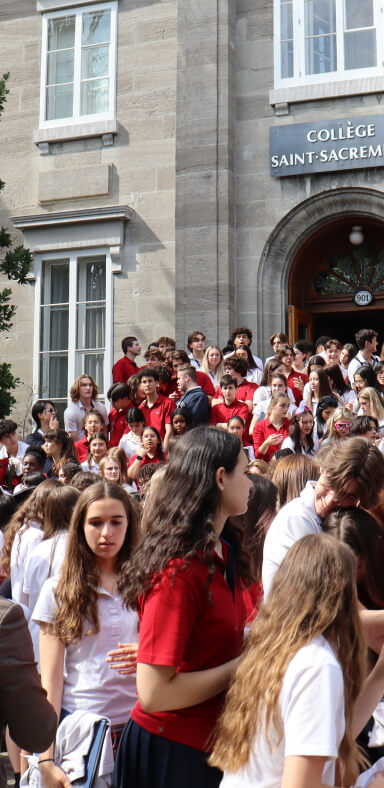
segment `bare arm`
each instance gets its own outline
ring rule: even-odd
[[[173,431],[172,424],[167,424],[165,425],[165,429],[164,446],[167,453],[168,451],[168,446],[170,438],[174,435]]]
[[[377,705],[381,699],[384,691],[384,645],[381,649],[379,657],[374,667],[365,681],[362,689],[356,703],[353,721],[353,734],[356,739],[368,721]]]
[[[54,708],[60,720],[64,678],[64,658],[65,648],[64,643],[53,634],[50,624],[41,623],[39,643],[41,675],[42,683],[47,692],[48,697]],[[53,763],[54,751],[54,743],[48,750],[40,754],[39,761],[46,761],[40,765],[40,771],[45,788],[70,788],[71,784],[64,772]]]
[[[171,711],[196,705],[211,698],[225,690],[238,664],[237,658],[213,668],[189,673],[176,672],[177,668],[173,666],[152,665],[141,663],[137,663],[137,689],[140,702],[145,711],[150,712]]]
[[[366,642],[369,647],[378,654],[379,654],[384,643],[384,610],[368,610],[359,603],[360,617]]]
[[[313,756],[289,756],[285,758],[283,776],[281,784],[281,788],[310,788],[322,788],[322,774],[326,759],[325,757]]]

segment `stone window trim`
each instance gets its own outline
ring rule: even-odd
[[[328,30],[326,24],[324,31],[320,36],[316,28],[309,32],[306,27],[305,0],[274,0],[274,89],[270,91],[270,103],[273,105],[364,93],[379,92],[383,76],[384,44],[384,34],[382,22],[383,7],[382,0],[369,0],[365,23],[348,21],[348,14],[343,0],[333,0],[333,17]],[[355,41],[354,35],[364,35],[364,31],[374,34],[376,49],[376,64],[349,66],[347,60],[351,45],[346,43],[346,39]],[[311,64],[311,54],[305,49],[309,41],[314,40],[314,50],[321,59],[322,48],[316,41],[324,41],[323,59],[327,61],[327,42],[331,38],[334,43],[334,68],[324,72],[307,70],[307,56]]]
[[[35,255],[35,294],[34,319],[33,390],[44,398],[51,398],[55,403],[69,404],[70,400],[67,394],[73,381],[84,369],[83,357],[102,359],[102,372],[103,386],[94,373],[90,372],[98,381],[100,399],[103,400],[110,385],[113,353],[113,284],[109,249],[101,247],[72,249],[60,252],[54,251]],[[92,306],[96,305],[104,312],[102,345],[95,347],[93,343],[88,344],[84,324],[86,307],[88,300],[83,288],[81,294],[80,285],[79,267],[84,260],[91,262],[96,261],[104,265],[105,291],[101,300],[96,300]],[[69,283],[67,297],[67,303],[63,305],[68,314],[67,326],[61,326],[61,336],[67,341],[58,345],[48,337],[55,326],[55,321],[43,317],[43,313],[52,312],[53,319],[62,305],[47,302],[43,295],[44,291],[45,274],[52,264],[65,264],[68,270]],[[58,379],[64,385],[63,391],[54,393],[49,384],[49,390],[42,389],[52,377],[49,371],[50,363],[55,363],[55,358],[65,359],[66,372],[64,378],[61,374]],[[82,310],[82,318],[79,323],[78,309]]]
[[[39,128],[33,132],[33,141],[39,146],[41,153],[49,153],[49,144],[68,140],[101,137],[104,145],[112,145],[117,132],[116,111],[117,40],[118,0],[74,0],[39,0],[38,7],[42,14],[41,82],[40,87],[40,113]],[[69,117],[46,119],[46,90],[48,47],[48,23],[50,19],[56,19],[73,14],[76,18],[76,31],[81,29],[82,14],[94,12],[105,9],[110,10],[110,31],[108,79],[109,83],[109,110],[88,115],[81,115],[80,94],[82,76],[81,71],[81,32],[76,33],[74,44],[73,103],[73,115]]]
[[[276,114],[287,114],[289,110],[287,105],[296,103],[357,95],[367,95],[377,93],[382,93],[383,77],[375,76],[377,77],[360,77],[360,78],[317,84],[286,87],[271,89],[269,93],[269,103],[276,108]],[[287,112],[278,112],[285,104],[287,108]]]
[[[94,208],[28,215],[12,217],[11,221],[14,227],[22,232],[24,236],[24,244],[35,255],[45,253],[58,252],[63,253],[73,249],[92,250],[96,248],[106,248],[110,262],[111,274],[122,274],[122,252],[125,242],[126,226],[132,215],[132,209],[125,205]],[[31,282],[35,281],[35,268],[33,264],[28,278]]]
[[[105,0],[36,0],[36,8],[37,12],[42,13],[51,12],[49,11],[65,10],[79,6],[94,5],[105,2]]]

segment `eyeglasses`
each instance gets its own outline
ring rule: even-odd
[[[351,422],[345,423],[347,422],[335,422],[334,426],[335,426],[336,429],[344,430],[352,428],[351,427]]]
[[[56,412],[54,408],[44,408],[44,412],[47,413],[54,413]]]

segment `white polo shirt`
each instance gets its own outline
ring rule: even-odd
[[[304,536],[312,533],[317,534],[322,532],[322,519],[316,514],[314,506],[314,492],[315,482],[308,481],[304,489],[299,496],[282,507],[272,522],[265,539],[263,555],[262,578],[265,600],[269,593],[274,575],[290,547],[297,541]]]
[[[91,625],[84,619],[83,633],[79,642],[66,645],[64,661],[64,682],[62,702],[62,708],[70,712],[80,709],[107,716],[113,724],[122,724],[128,721],[130,711],[136,703],[136,674],[121,675],[115,670],[111,669],[106,661],[108,652],[118,647],[118,643],[127,643],[138,642],[138,620],[137,613],[124,607],[119,594],[111,594],[99,586],[98,591],[98,612],[100,627],[98,634],[86,635]],[[33,621],[51,623],[57,606],[54,592],[58,578],[49,578],[44,584],[32,615]]]

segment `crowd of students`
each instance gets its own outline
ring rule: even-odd
[[[123,358],[114,365],[109,414],[90,375],[84,373],[75,380],[61,426],[52,401],[40,400],[31,408],[36,429],[20,442],[13,420],[0,421],[0,499],[1,595],[14,599],[25,610],[42,684],[60,722],[54,743],[37,757],[20,749],[7,733],[7,750],[16,776],[26,787],[38,777],[45,788],[70,788],[79,767],[71,748],[78,746],[78,727],[91,725],[86,716],[109,719],[109,731],[98,770],[104,786],[116,788],[217,788],[319,788],[323,785],[350,786],[369,762],[374,770],[364,775],[365,785],[384,786],[383,737],[377,736],[377,709],[384,694],[384,455],[384,366],[377,355],[377,332],[366,329],[356,334],[356,347],[325,336],[313,346],[301,340],[292,347],[282,332],[271,337],[272,356],[264,363],[251,352],[252,332],[243,326],[233,332],[227,347],[205,346],[205,335],[198,330],[188,336],[188,350],[177,349],[172,338],[162,337],[144,353],[145,366],[135,364],[142,350],[136,336],[123,339]],[[76,733],[68,734],[68,718]]]

